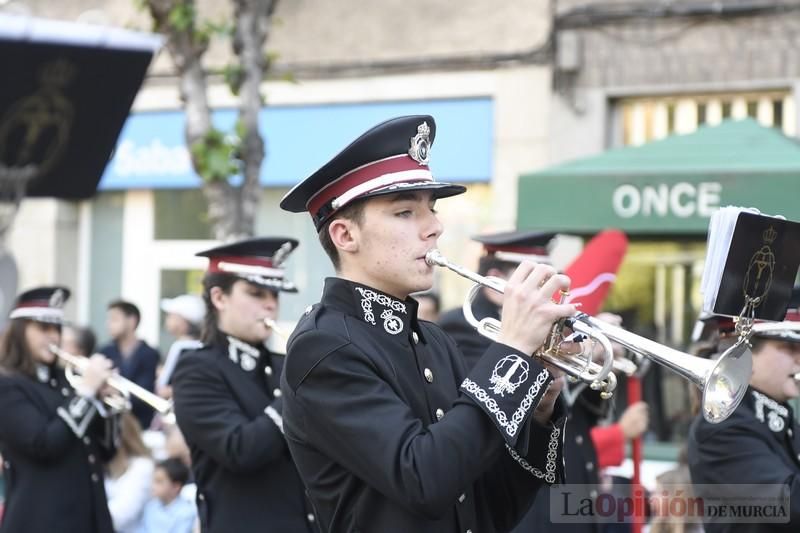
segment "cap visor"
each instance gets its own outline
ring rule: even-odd
[[[461,194],[466,191],[466,186],[440,182],[420,182],[409,184],[396,184],[379,189],[357,197],[353,200],[359,200],[373,197],[412,191],[422,191],[431,190],[435,199],[445,198]]]

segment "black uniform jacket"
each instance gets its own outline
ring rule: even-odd
[[[495,342],[469,375],[462,357],[451,339],[434,324],[416,320],[416,302],[411,298],[401,301],[379,291],[337,278],[328,278],[321,302],[303,316],[288,343],[288,355],[281,385],[284,392],[284,424],[287,440],[316,510],[323,531],[385,533],[487,533],[510,530],[528,508],[539,487],[562,479],[563,407],[558,403],[552,419],[558,421],[545,427],[534,422],[531,415],[553,378],[530,357]]]
[[[466,321],[461,307],[447,311],[441,315],[438,322],[442,329],[452,337],[466,360],[468,369],[472,369],[486,351],[492,342],[491,340],[477,332],[475,328]],[[484,289],[479,292],[472,304],[472,311],[476,319],[480,320],[487,317],[496,319],[500,318],[500,309],[486,298],[484,291],[489,289]]]
[[[587,498],[596,499],[599,480],[596,468],[597,457],[589,432],[602,415],[604,407],[598,392],[592,391],[580,383],[571,387],[574,398],[565,392],[568,398],[569,416],[565,431],[564,455],[566,484],[570,486],[570,501],[572,505]],[[475,328],[466,321],[461,307],[446,311],[439,319],[439,324],[454,340],[463,354],[469,368],[473,367],[491,344],[491,340],[477,332]],[[551,519],[550,490],[544,490],[539,493],[533,506],[513,531],[520,533],[545,530],[588,533],[599,531],[599,526],[587,518],[579,523],[558,522]],[[482,290],[473,302],[472,311],[478,320],[487,317],[500,319],[499,307],[489,301]],[[557,505],[552,512],[559,511]]]
[[[281,401],[278,383],[283,357],[223,334],[215,343],[196,351],[185,351],[176,366],[172,381],[177,422],[190,448],[193,471],[197,485],[198,513],[203,532],[257,532],[300,533],[314,530],[314,518],[282,433]]]
[[[102,418],[98,413],[99,402],[75,395],[60,368],[42,368],[38,379],[15,373],[0,373],[0,452],[4,459],[5,509],[0,532],[7,533],[52,532],[69,533],[113,532],[104,486],[103,463],[113,455],[118,426],[116,417]]]
[[[758,496],[754,503],[767,505],[769,501],[760,499],[776,497],[776,486],[784,486],[789,492],[789,511],[782,519],[785,523],[747,523],[743,520],[726,518],[727,523],[710,522],[706,517],[705,531],[709,533],[740,532],[800,531],[800,439],[800,429],[795,421],[792,409],[787,404],[781,404],[751,387],[736,410],[726,421],[712,425],[699,416],[693,423],[690,430],[688,445],[689,468],[697,497],[718,496],[732,490],[735,496],[743,496],[735,487],[740,484],[758,484],[758,488],[748,487],[744,496]],[[717,487],[702,487],[713,484]]]

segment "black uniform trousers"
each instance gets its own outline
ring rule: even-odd
[[[0,452],[3,456],[6,491],[4,514],[0,533],[58,532],[63,533],[113,533],[113,528],[104,488],[103,464],[113,455],[118,427],[116,417],[103,418],[98,415],[97,403],[75,395],[65,378],[62,370],[54,366],[48,374],[38,379],[19,374],[0,374]]]
[[[323,531],[393,533],[489,533],[511,529],[528,508],[539,488],[562,479],[563,406],[554,413],[555,424],[540,426],[530,416],[553,378],[530,357],[495,342],[470,374],[453,341],[434,324],[417,320],[414,299],[401,300],[364,286],[333,277],[327,280],[322,301],[304,316],[290,339],[282,383],[286,437],[317,513]]]
[[[782,486],[790,507],[785,517],[777,516],[784,523],[768,523],[757,518],[739,519],[729,517],[715,522],[707,517],[704,527],[707,533],[728,533],[794,531],[800,531],[800,429],[795,421],[793,411],[788,405],[779,403],[751,387],[738,407],[728,419],[718,424],[711,424],[700,416],[691,425],[688,443],[688,458],[692,481],[697,497],[724,496],[728,494],[734,497],[755,496],[754,504],[766,504],[779,499]],[[736,489],[741,484],[759,486]]]
[[[210,533],[252,532],[298,533],[315,531],[314,518],[282,433],[281,400],[278,385],[282,357],[234,338],[222,336],[219,342],[196,351],[185,351],[177,364],[172,380],[177,422],[190,448],[193,472],[197,485],[197,502],[202,531]]]

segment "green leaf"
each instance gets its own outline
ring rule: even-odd
[[[230,63],[223,68],[223,78],[233,94],[238,96],[241,86],[244,81],[245,73],[242,65]]]
[[[204,181],[209,182],[226,180],[239,172],[239,166],[237,160],[237,153],[240,143],[239,138],[229,139],[219,130],[211,129],[204,137],[192,143],[190,150],[198,173]]]
[[[196,15],[196,11],[193,5],[181,2],[174,7],[170,12],[168,18],[169,24],[178,31],[184,31],[190,28],[194,25]]]

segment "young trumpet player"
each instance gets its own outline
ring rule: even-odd
[[[374,126],[285,196],[280,205],[289,212],[309,212],[337,274],[327,279],[321,301],[306,313],[290,338],[282,382],[285,435],[324,532],[426,533],[508,531],[525,512],[539,489],[562,479],[563,407],[555,402],[564,381],[532,357],[558,319],[575,314],[574,305],[553,303],[550,295],[569,288],[569,280],[546,265],[524,262],[508,281],[501,333],[469,372],[454,342],[436,325],[417,318],[417,303],[409,294],[432,288],[433,268],[425,260],[443,231],[434,206],[437,199],[465,192],[462,186],[435,181],[427,165],[437,126],[431,116],[406,116]]]
[[[99,401],[100,390],[113,371],[111,362],[103,356],[93,355],[83,369],[78,391],[72,388],[49,346],[60,344],[63,315],[62,306],[69,296],[69,290],[63,287],[40,287],[20,294],[10,315],[10,323],[0,345],[0,453],[4,459],[3,472],[6,490],[5,509],[0,532],[57,531],[67,533],[113,533],[103,482],[103,464],[114,454],[116,435],[116,417]]]
[[[296,292],[295,284],[285,278],[282,263],[298,243],[289,238],[256,238],[222,246],[196,254],[210,259],[203,282],[206,313],[202,336],[203,348],[184,352],[178,361],[172,379],[174,407],[178,425],[190,449],[194,476],[197,486],[197,505],[202,532],[209,533],[236,531],[241,533],[254,532],[299,533],[315,531],[314,519],[282,432],[280,377],[283,357],[271,352],[265,345],[278,314],[280,292]]]

